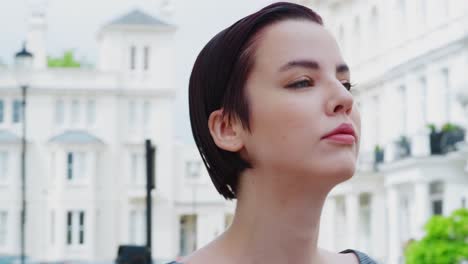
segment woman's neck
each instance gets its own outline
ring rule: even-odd
[[[330,190],[325,184],[319,185],[316,180],[311,177],[271,174],[273,173],[250,170],[242,174],[235,217],[231,226],[228,230],[220,239],[229,244],[230,252],[238,263],[290,263],[301,264],[320,263],[321,257],[317,244],[319,233],[321,212],[327,195]]]

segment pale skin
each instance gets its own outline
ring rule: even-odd
[[[338,184],[351,178],[354,173],[359,149],[360,117],[349,89],[350,75],[334,38],[324,27],[308,20],[286,20],[267,27],[260,34],[256,42],[255,63],[245,87],[249,103],[250,131],[243,127],[239,119],[226,117],[220,109],[210,115],[208,127],[217,146],[228,151],[237,152],[252,164],[254,168],[245,170],[241,175],[234,221],[227,231],[214,241],[181,261],[187,264],[221,263],[226,264],[255,264],[259,263],[278,264],[346,263],[355,264],[359,262],[355,254],[339,254],[318,248],[318,240],[321,214],[324,202],[331,189]],[[342,123],[351,124],[356,132],[356,143],[344,144],[321,138]]]

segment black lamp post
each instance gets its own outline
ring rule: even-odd
[[[25,234],[26,212],[26,101],[27,89],[29,85],[31,75],[33,60],[33,54],[27,51],[25,43],[22,50],[15,54],[15,69],[16,79],[18,83],[21,88],[22,96],[22,105],[20,113],[21,113],[22,129],[21,154],[21,191],[22,201],[21,205],[20,242],[20,248],[21,264],[25,264]]]

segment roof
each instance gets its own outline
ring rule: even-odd
[[[0,130],[0,142],[3,143],[17,143],[21,142],[21,138],[18,136],[8,131],[2,130]]]
[[[67,144],[102,144],[103,142],[98,138],[92,135],[85,131],[67,131],[60,134],[51,138],[50,141],[51,142]]]
[[[137,9],[136,9],[114,20],[108,24],[108,26],[123,25],[132,25],[136,26],[140,25],[147,26],[169,26],[169,25],[159,19]]]

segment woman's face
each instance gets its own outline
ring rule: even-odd
[[[283,176],[287,175],[303,177],[305,175],[321,182],[339,182],[350,178],[354,173],[359,148],[360,116],[354,104],[353,96],[349,90],[350,74],[334,38],[324,27],[306,20],[287,20],[268,27],[261,32],[256,42],[254,66],[245,87],[249,105],[250,131],[242,134],[244,147],[241,153],[255,168],[273,172]],[[345,129],[334,136],[323,138],[342,124]],[[351,129],[355,131],[353,137]]]

